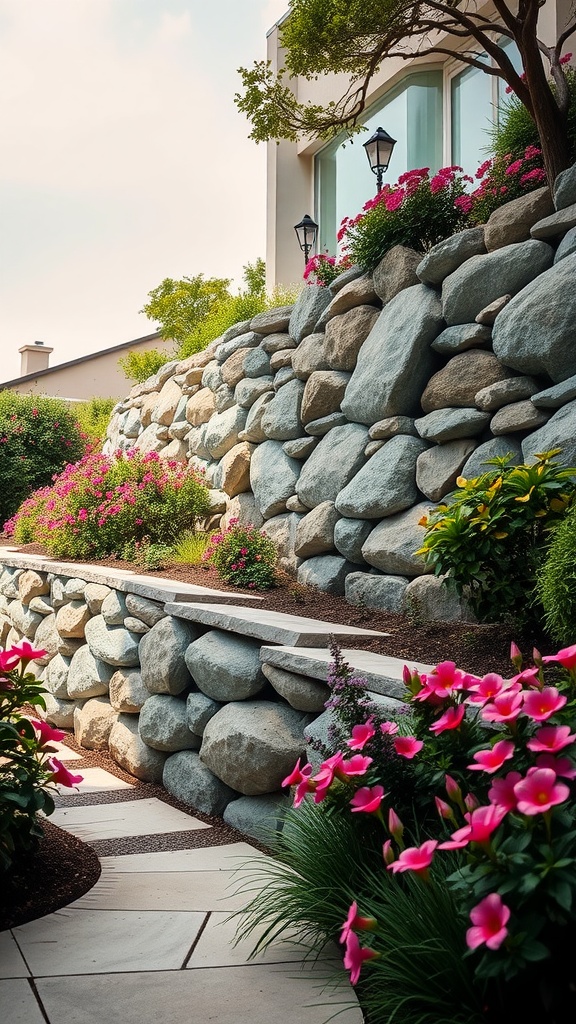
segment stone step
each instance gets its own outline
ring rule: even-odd
[[[375,693],[403,701],[407,695],[403,681],[403,670],[405,663],[421,672],[430,672],[433,666],[406,659],[400,659],[367,651],[348,649],[344,649],[341,654],[353,671],[354,676],[366,679],[367,689]],[[288,646],[262,646],[260,654],[262,662],[286,670],[326,682],[332,654],[328,651],[292,645]]]
[[[267,642],[295,647],[328,648],[330,634],[336,636],[340,639],[364,636],[369,637],[384,637],[390,634],[277,612],[258,607],[225,606],[221,603],[215,604],[179,603],[175,602],[166,604],[166,612],[171,615]]]

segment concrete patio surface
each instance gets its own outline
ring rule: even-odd
[[[188,1024],[323,1024],[338,1013],[339,1024],[361,1024],[363,1018],[336,953],[307,962],[296,939],[276,942],[256,958],[249,958],[259,934],[234,946],[236,922],[229,917],[247,901],[238,891],[242,883],[237,870],[241,865],[266,856],[246,841],[191,849],[101,857],[102,876],[89,892],[62,910],[0,934],[0,1020],[12,1024]],[[67,806],[63,793],[51,821],[88,842],[105,839],[176,833],[212,827],[156,799],[122,800],[85,806]],[[84,795],[131,788],[103,769],[85,769],[79,789]],[[64,746],[60,755],[72,761],[78,756]]]

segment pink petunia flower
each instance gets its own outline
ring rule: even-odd
[[[350,749],[354,750],[361,751],[366,744],[374,736],[376,731],[373,724],[373,718],[369,718],[365,723],[357,725],[353,727],[351,737],[346,744]]]
[[[48,765],[52,770],[52,774],[49,781],[63,785],[67,787],[72,787],[83,780],[83,775],[74,775],[55,757],[48,759]]]
[[[312,765],[306,764],[302,769],[300,765],[301,759],[299,759],[291,773],[282,781],[281,786],[284,787],[290,787],[298,784],[305,778],[309,778],[311,775],[313,770]]]
[[[500,825],[507,812],[505,808],[492,804],[478,808],[465,814],[467,825],[453,833],[450,839],[440,844],[438,849],[445,849],[449,850],[462,848],[472,842],[482,844],[486,843],[492,834]]]
[[[556,757],[548,752],[540,755],[536,760],[536,768],[545,768],[553,770],[557,776],[571,780],[576,778],[576,767],[569,757]]]
[[[349,971],[350,978],[350,982],[353,986],[356,985],[359,979],[363,963],[366,961],[379,957],[379,953],[367,947],[361,947],[358,939],[354,932],[350,931],[347,938],[346,945],[346,949],[343,961],[345,969]]]
[[[509,773],[503,778],[498,778],[493,780],[492,785],[488,793],[488,798],[490,802],[500,807],[508,812],[516,809],[517,803],[517,799],[514,791],[514,787],[517,782],[521,781],[522,775],[518,772],[514,771]]]
[[[428,877],[428,870],[433,859],[435,851],[439,843],[435,840],[428,840],[419,847],[410,847],[401,852],[398,859],[387,866],[387,870],[391,870],[395,873],[407,871],[413,871],[417,874],[423,877]]]
[[[576,668],[576,644],[560,650],[554,655],[546,656],[541,659],[545,663],[560,663],[565,669],[570,670]]]
[[[485,705],[481,712],[481,717],[486,721],[490,721],[500,723],[515,721],[519,715],[522,707],[522,693],[513,687],[510,687],[505,690],[496,696],[492,702]]]
[[[417,755],[424,745],[423,741],[411,736],[397,736],[393,742],[394,747],[397,754],[407,759],[412,759]]]
[[[471,910],[470,915],[473,926],[467,930],[466,941],[469,948],[474,949],[483,944],[492,950],[496,950],[502,945],[508,934],[507,924],[510,917],[510,910],[502,901],[500,896],[495,892],[487,896]]]
[[[489,673],[477,682],[469,685],[470,696],[468,698],[468,702],[472,704],[479,703],[484,703],[492,699],[496,696],[504,689],[505,683],[503,677],[495,673]]]
[[[383,734],[394,735],[399,732],[399,727],[397,723],[390,721],[388,721],[380,724],[380,729]]]
[[[10,654],[17,655],[24,664],[32,660],[43,657],[48,652],[44,649],[35,649],[27,640],[23,640],[18,644],[14,644],[8,653]]]
[[[357,902],[353,901],[349,909],[347,917],[342,927],[339,940],[342,944],[346,943],[349,935],[355,930],[366,930],[373,931],[377,925],[377,920],[373,917],[363,916],[358,914],[358,909]]]
[[[542,768],[530,769],[526,777],[514,786],[514,792],[517,799],[517,808],[519,812],[529,816],[533,816],[548,811],[552,807],[564,802],[570,795],[569,787],[562,783],[557,782],[556,773],[550,769]]]
[[[473,757],[477,764],[472,764],[467,766],[469,770],[484,771],[491,774],[500,769],[505,762],[513,757],[514,749],[514,745],[511,741],[505,740],[497,742],[491,749],[477,752]]]
[[[353,813],[361,812],[366,813],[377,813],[384,797],[384,788],[380,785],[376,785],[372,787],[361,787],[355,794],[350,803]]]
[[[66,736],[65,732],[52,728],[47,722],[31,719],[30,721],[36,731],[39,735],[39,747],[42,748],[52,742],[57,742],[61,740]]]
[[[530,718],[538,722],[547,720],[564,706],[567,702],[567,698],[559,693],[557,687],[544,687],[543,689],[531,691],[524,694],[523,712]]]
[[[430,731],[438,735],[446,731],[459,728],[464,718],[466,709],[464,703],[456,707],[449,707],[441,717],[429,727]]]
[[[527,748],[533,752],[556,753],[568,746],[572,745],[576,739],[576,734],[570,734],[570,726],[547,726],[541,727],[527,743]]]

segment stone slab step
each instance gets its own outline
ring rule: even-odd
[[[270,643],[299,647],[328,648],[330,634],[340,639],[364,636],[373,637],[384,637],[390,634],[272,611],[259,607],[226,606],[220,603],[216,604],[179,603],[175,602],[166,604],[166,612],[171,615],[223,630],[234,632]]]
[[[341,654],[356,676],[365,678],[367,688],[374,693],[404,701],[406,694],[403,679],[403,668],[406,663],[411,668],[415,667],[419,672],[429,672],[433,666],[409,660],[405,660],[360,650],[344,649]],[[260,654],[262,662],[283,669],[326,682],[329,665],[333,658],[329,651],[300,647],[296,645],[288,646],[262,646]]]
[[[207,829],[211,827],[155,798],[127,802],[71,807],[60,807],[55,810],[50,819],[54,824],[72,833],[85,842],[119,838]]]

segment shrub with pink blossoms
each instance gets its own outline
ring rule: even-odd
[[[315,283],[322,286],[329,286],[337,277],[351,266],[351,261],[347,256],[343,256],[339,259],[326,253],[321,253],[312,257],[307,263],[304,271],[303,278],[308,283]]]
[[[244,526],[240,524],[238,519],[232,517],[226,530],[212,535],[210,544],[202,556],[204,562],[214,567],[221,579],[234,585],[251,589],[268,589],[274,585],[277,554],[276,547],[270,538],[250,524]]]
[[[517,158],[510,153],[487,160],[478,168],[475,177],[479,183],[473,191],[456,199],[456,206],[468,216],[469,224],[484,224],[493,212],[504,204],[539,188],[546,184],[546,176],[543,166],[542,152],[538,146],[528,145],[522,155]]]

